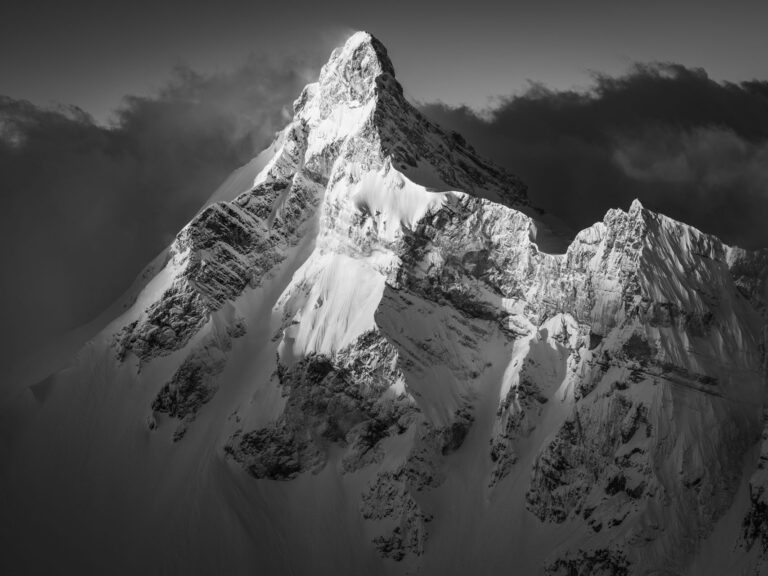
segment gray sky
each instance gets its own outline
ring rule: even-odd
[[[182,63],[204,73],[231,69],[250,52],[282,58],[287,55],[326,54],[354,29],[366,29],[381,39],[388,48],[402,82],[411,98],[484,108],[495,98],[524,90],[529,79],[560,89],[589,84],[589,70],[619,74],[635,61],[668,61],[706,69],[712,78],[744,80],[764,76],[768,51],[768,2],[695,0],[626,2],[589,0],[576,2],[475,0],[471,2],[436,0],[402,3],[331,0],[320,2],[229,0],[198,2],[190,0],[103,2],[88,0],[5,0],[0,26],[0,94],[44,104],[55,102],[78,105],[104,122],[125,94],[149,94],[162,87],[172,66]]]

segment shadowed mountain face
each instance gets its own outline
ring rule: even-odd
[[[21,382],[3,408],[2,470],[4,573],[78,570],[83,573],[444,574],[719,574],[768,569],[768,505],[763,400],[766,383],[766,252],[747,252],[634,203],[628,211],[614,210],[567,242],[561,226],[530,205],[522,182],[478,156],[459,134],[444,132],[406,102],[384,47],[367,33],[356,33],[329,57],[318,82],[307,86],[295,102],[293,119],[269,148],[231,176],[114,308],[74,359],[40,383]]]

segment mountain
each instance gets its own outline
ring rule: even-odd
[[[295,102],[293,119],[269,148],[230,177],[121,300],[92,327],[93,336],[67,365],[31,386],[19,379],[1,414],[2,573],[517,574],[584,575],[768,573],[768,428],[765,424],[768,251],[748,252],[634,203],[627,212],[616,209],[569,241],[556,221],[529,204],[524,183],[481,158],[460,135],[441,130],[406,101],[383,45],[361,31],[332,53],[317,82],[307,86]]]

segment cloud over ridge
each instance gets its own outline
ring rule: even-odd
[[[768,246],[768,232],[762,223],[768,211],[768,82],[719,83],[709,78],[705,71],[670,63],[635,64],[626,74],[617,77],[595,74],[593,84],[587,91],[555,91],[534,83],[523,94],[503,99],[497,107],[479,114],[467,107],[451,107],[441,103],[421,104],[422,110],[444,126],[462,133],[482,153],[516,173],[528,184],[534,201],[565,219],[576,230],[597,221],[609,207],[626,206],[637,196],[649,207],[721,236],[725,241],[749,247]]]
[[[6,327],[0,363],[33,340],[39,343],[98,314],[125,289],[143,266],[167,244],[229,173],[267,145],[286,120],[294,99],[317,68],[313,63],[295,61],[273,62],[254,57],[235,70],[205,76],[185,67],[177,67],[168,83],[153,96],[127,96],[108,126],[98,125],[85,111],[69,106],[42,107],[0,95],[0,189],[4,206],[0,213],[0,255],[6,271],[0,281],[0,322]]]

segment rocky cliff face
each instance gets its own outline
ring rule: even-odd
[[[357,33],[331,55],[317,82],[306,87],[295,103],[295,117],[261,158],[252,187],[207,206],[180,232],[168,250],[164,267],[138,295],[134,305],[85,347],[72,366],[46,383],[45,402],[24,409],[42,414],[14,440],[22,471],[41,472],[27,456],[34,450],[54,451],[46,431],[59,430],[85,470],[97,471],[106,458],[134,506],[181,477],[191,493],[154,500],[165,522],[184,516],[184,529],[165,527],[170,549],[150,547],[137,565],[205,570],[194,558],[217,557],[218,566],[267,566],[266,571],[308,573],[319,566],[345,573],[461,573],[469,566],[488,574],[517,562],[523,574],[684,574],[728,513],[741,516],[727,536],[740,551],[734,565],[760,570],[767,546],[765,455],[756,456],[764,426],[763,400],[766,383],[766,254],[727,247],[718,239],[632,203],[628,212],[611,209],[602,221],[577,234],[564,253],[547,253],[553,233],[529,204],[523,183],[485,161],[457,134],[446,134],[407,103],[383,45],[366,33]],[[318,529],[325,514],[342,526],[336,534]],[[231,535],[227,540],[200,534],[206,523]],[[232,546],[258,546],[255,559]],[[209,489],[228,495],[213,506]],[[745,489],[749,501],[731,513]],[[83,427],[65,425],[82,413]]]

